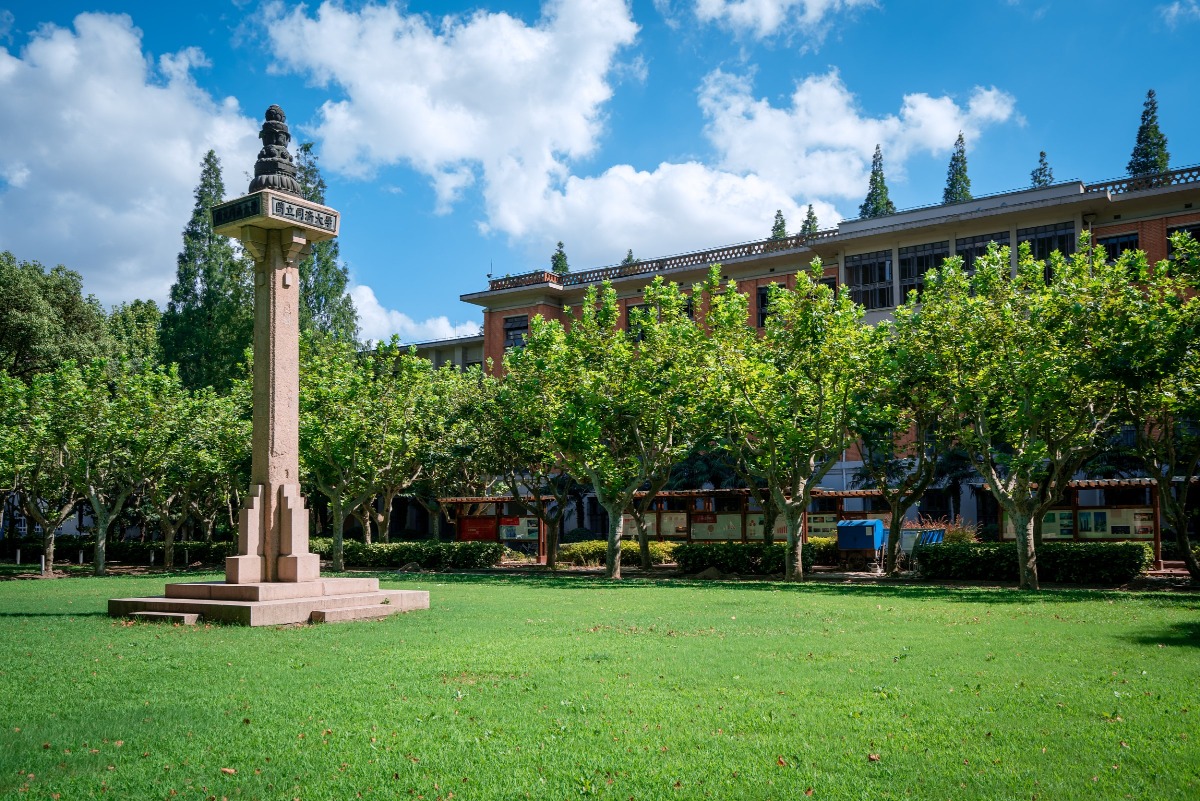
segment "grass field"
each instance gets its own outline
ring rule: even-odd
[[[1004,590],[773,584],[606,583],[591,579],[412,576],[384,584],[430,591],[434,608],[377,622],[274,629],[134,624],[105,617],[106,598],[161,593],[162,577],[0,582],[0,799],[336,799],[357,798],[490,799],[597,797],[616,799],[823,799],[1197,799],[1200,790],[1200,595],[1050,591],[1035,596]]]

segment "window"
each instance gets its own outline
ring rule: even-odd
[[[529,329],[529,321],[528,314],[504,318],[504,348],[523,348]]]
[[[821,285],[828,286],[833,292],[835,297],[838,295],[838,285],[836,277],[831,276],[821,278],[819,282]]]
[[[949,254],[949,241],[900,248],[898,252],[901,285],[900,289],[901,299],[907,299],[909,292],[915,289],[919,297],[923,289],[923,276],[928,270],[939,266]]]
[[[756,293],[757,301],[757,328],[764,328],[769,311],[770,286],[759,286]]]
[[[889,249],[875,252],[845,257],[846,283],[851,293],[852,300],[869,310],[888,308],[893,307],[892,265],[892,254]]]
[[[963,268],[969,275],[974,273],[976,260],[987,252],[988,245],[993,242],[1001,246],[1008,246],[1010,242],[1009,232],[1004,231],[995,233],[956,239],[956,254],[963,259]]]
[[[1030,241],[1033,257],[1039,260],[1047,260],[1053,251],[1057,250],[1065,256],[1073,254],[1075,250],[1075,234],[1073,221],[1056,224],[1039,226],[1021,229],[1017,231],[1018,242]]]
[[[1167,230],[1168,240],[1168,258],[1174,258],[1174,247],[1169,238],[1176,233],[1190,233],[1195,240],[1200,241],[1200,223],[1193,223],[1187,225],[1172,227]]]
[[[1138,250],[1139,244],[1138,233],[1134,232],[1096,239],[1096,244],[1105,249],[1107,261],[1112,264],[1126,251]]]
[[[1065,256],[1073,254],[1075,250],[1075,237],[1073,221],[1063,223],[1039,226],[1022,229],[1018,229],[1017,236],[1019,242],[1030,242],[1033,258],[1043,261],[1048,261],[1052,252],[1056,250]],[[1050,265],[1047,263],[1045,269],[1045,280],[1049,283],[1052,278]]]

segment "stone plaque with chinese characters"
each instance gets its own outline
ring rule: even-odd
[[[314,242],[333,238],[339,234],[340,214],[331,208],[284,193],[268,190],[244,196],[214,207],[212,214],[215,233],[236,237],[244,226],[268,229],[301,228],[309,242]]]

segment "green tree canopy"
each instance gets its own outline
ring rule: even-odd
[[[970,180],[968,175],[964,136],[961,131],[956,140],[948,167],[946,183],[943,196],[943,204],[972,200]]]
[[[556,274],[560,275],[564,275],[570,271],[568,260],[564,248],[564,243],[559,241],[554,252],[551,257],[551,271]]]
[[[136,369],[150,369],[162,363],[159,335],[162,314],[154,300],[136,300],[119,304],[112,309],[107,321],[108,334],[112,343],[111,354],[114,358],[128,362]]]
[[[631,247],[620,263],[621,266],[631,266],[640,263],[640,259],[634,257]]]
[[[0,370],[27,381],[37,373],[51,371],[66,360],[84,361],[104,355],[107,348],[106,319],[102,308],[93,296],[83,296],[81,275],[60,265],[49,270],[37,262],[18,261],[11,252],[3,251],[0,255],[0,287],[4,288],[3,301],[0,305]]]
[[[310,254],[299,262],[300,292],[300,330],[314,330],[341,339],[356,341],[358,333],[358,315],[347,289],[349,280],[347,267],[339,262],[340,252],[338,240],[334,238],[312,244]],[[307,142],[300,145],[296,155],[297,179],[305,199],[324,205],[327,185],[321,174],[313,143]]]
[[[237,375],[246,350],[251,345],[253,326],[253,268],[248,258],[236,254],[229,239],[213,231],[210,211],[224,199],[224,189],[220,164],[215,152],[210,150],[204,157],[192,215],[183,233],[183,248],[177,259],[177,273],[162,320],[160,338],[165,362],[178,364],[180,376],[185,386],[194,389],[211,386],[220,391],[227,390]]]
[[[1158,122],[1158,108],[1155,90],[1151,89],[1147,92],[1133,150],[1126,169],[1130,177],[1145,177],[1159,175],[1169,170],[1169,153],[1167,149],[1167,139],[1160,129]]]
[[[1040,151],[1037,167],[1031,171],[1031,182],[1033,187],[1043,187],[1051,185],[1054,179],[1052,169],[1048,163],[1045,151]]]
[[[807,208],[807,212],[800,231],[801,236],[805,238],[811,237],[817,233],[819,229],[818,219],[815,213],[813,205],[809,204]]]
[[[868,219],[896,213],[896,207],[889,197],[883,169],[883,159],[880,147],[877,143],[873,157],[867,194],[859,209],[860,218]]]
[[[784,239],[788,237],[786,222],[781,210],[777,209],[775,215],[769,239],[778,240]]]

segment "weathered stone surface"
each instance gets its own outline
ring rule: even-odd
[[[410,611],[429,608],[429,593],[424,591],[402,590],[383,590],[372,592],[346,592],[329,595],[314,595],[266,600],[230,600],[226,599],[166,597],[113,599],[109,600],[109,614],[113,616],[128,616],[141,612],[157,612],[195,614],[206,621],[233,623],[252,626],[297,624],[311,621],[313,611],[361,607],[385,606],[395,611]]]
[[[177,612],[166,612],[145,611],[141,612],[136,612],[130,615],[131,618],[148,622],[163,622],[178,623],[184,625],[195,625],[198,619],[198,615],[189,613]]]

